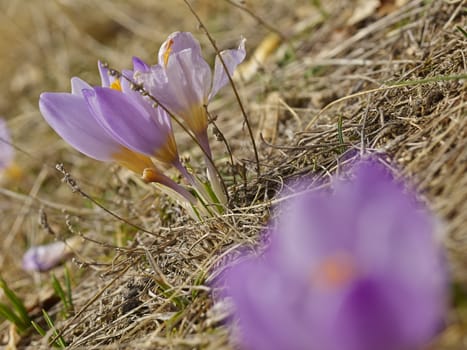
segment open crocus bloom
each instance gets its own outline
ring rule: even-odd
[[[0,118],[0,171],[8,168],[12,164],[14,156],[14,151],[11,145],[11,141],[10,134],[8,128],[4,119]]]
[[[233,299],[244,345],[248,349],[260,350],[264,349],[389,350],[419,349],[435,335],[442,323],[446,305],[447,281],[442,253],[434,237],[432,217],[379,166],[371,162],[362,162],[354,170],[355,179],[350,182],[335,180],[333,194],[319,192],[304,194],[285,204],[274,228],[270,228],[271,244],[262,257],[251,258],[233,267],[226,275],[226,294]]]
[[[42,115],[53,129],[65,140],[79,151],[92,158],[103,161],[114,161],[142,176],[145,180],[151,182],[158,182],[171,188],[183,195],[190,202],[195,203],[195,199],[191,194],[159,171],[154,165],[149,156],[154,156],[165,162],[178,164],[178,155],[173,137],[170,120],[166,114],[154,109],[125,83],[113,77],[107,76],[105,68],[99,63],[103,87],[92,87],[84,81],[76,77],[71,79],[72,93],[42,93],[39,100],[39,105]]]
[[[202,56],[199,42],[188,32],[175,32],[170,35],[160,48],[158,56],[158,64],[150,67],[138,58],[134,58],[134,74],[133,79],[140,84],[173,114],[182,118],[188,127],[195,134],[205,151],[210,155],[210,150],[207,138],[207,130],[208,120],[206,110],[206,106],[214,96],[228,81],[228,77],[220,60],[217,56],[213,75],[210,67]],[[228,69],[230,75],[232,75],[237,65],[245,59],[245,40],[242,39],[238,49],[226,50],[220,53]]]
[[[152,161],[147,157],[130,150],[119,142],[100,125],[95,116],[90,109],[82,91],[93,87],[77,77],[71,79],[72,93],[42,93],[39,100],[39,107],[43,116],[48,123],[62,138],[79,151],[92,158],[102,161],[115,161],[135,172],[142,173],[145,168],[149,168],[153,166]]]

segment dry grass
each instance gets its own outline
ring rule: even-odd
[[[237,80],[237,86],[258,138],[262,175],[256,179],[253,154],[237,103],[227,87],[211,107],[216,123],[231,146],[237,164],[233,172],[223,144],[212,139],[219,166],[229,179],[231,198],[228,214],[199,224],[189,220],[181,210],[154,189],[114,166],[99,164],[75,152],[53,134],[38,113],[37,100],[40,91],[68,91],[70,76],[78,75],[96,84],[98,77],[95,62],[101,58],[117,68],[128,67],[132,54],[153,62],[159,45],[172,30],[195,31],[211,59],[213,50],[182,2],[170,3],[144,0],[130,1],[31,1],[26,5],[20,0],[1,3],[0,56],[1,89],[0,106],[11,127],[15,145],[26,152],[18,151],[17,161],[23,175],[8,179],[0,190],[0,262],[3,277],[30,305],[39,306],[51,289],[48,274],[30,276],[21,271],[19,259],[27,246],[54,239],[37,223],[42,208],[57,239],[80,235],[85,238],[71,266],[74,280],[73,294],[77,315],[56,323],[71,349],[133,348],[138,349],[230,349],[228,330],[222,324],[228,316],[228,306],[211,300],[211,288],[222,264],[236,257],[239,246],[254,250],[258,234],[268,219],[275,194],[292,179],[311,174],[324,182],[360,153],[380,154],[388,166],[399,168],[443,222],[447,232],[443,239],[448,249],[454,277],[461,291],[467,290],[467,201],[466,40],[456,26],[465,27],[465,1],[412,1],[386,14],[375,14],[357,25],[346,25],[352,13],[351,1],[334,1],[325,8],[330,17],[325,17],[308,1],[257,1],[251,9],[290,40],[280,46],[249,80]],[[270,31],[253,17],[226,2],[198,1],[193,4],[221,48],[234,46],[241,34],[247,38],[250,55]],[[467,315],[461,297],[449,315],[449,325],[433,349],[459,349],[466,341]],[[109,215],[59,181],[61,176],[55,169],[55,162],[61,162],[83,190],[113,212],[152,233],[143,232]],[[48,349],[47,340],[33,334],[20,340],[19,348]],[[190,151],[186,136],[179,134],[182,152]],[[1,342],[7,338],[8,324],[0,324]],[[49,311],[53,316],[60,307],[54,304]]]

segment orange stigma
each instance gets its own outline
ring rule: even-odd
[[[164,66],[167,66],[170,54],[172,50],[173,43],[174,43],[173,39],[170,39],[167,44],[167,47],[165,51],[163,56],[164,60]]]
[[[345,284],[354,278],[357,273],[354,261],[353,261],[352,257],[344,253],[338,253],[324,259],[312,273],[311,278],[313,283],[326,288],[337,288]]]
[[[122,87],[121,86],[120,81],[121,80],[117,79],[115,80],[111,83],[110,88],[118,91],[122,91]]]

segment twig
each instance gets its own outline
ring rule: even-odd
[[[64,168],[63,164],[57,164],[56,167],[57,170],[64,175],[63,181],[67,183],[71,188],[73,192],[77,192],[85,198],[89,200],[110,215],[119,220],[141,231],[149,234],[153,236],[157,236],[155,233],[135,224],[124,218],[115,213],[101,204],[92,197],[83,191],[76,182],[71,176]]]

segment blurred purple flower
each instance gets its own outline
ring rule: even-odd
[[[198,138],[200,143],[210,156],[210,150],[207,138],[207,129],[208,121],[205,107],[209,102],[228,81],[228,77],[220,60],[217,56],[213,75],[210,67],[201,54],[201,48],[199,42],[188,32],[175,32],[170,35],[160,48],[158,56],[158,64],[151,67],[138,58],[134,58],[134,74],[131,78],[135,79],[137,83],[142,83],[146,90],[174,114],[181,117]],[[226,50],[221,52],[222,57],[228,69],[230,75],[232,75],[237,65],[245,59],[245,39],[241,39],[238,49]]]
[[[442,252],[434,237],[432,217],[415,203],[415,199],[382,168],[371,162],[362,162],[354,170],[355,178],[351,181],[335,180],[333,193],[309,192],[293,199],[284,206],[274,228],[270,227],[271,243],[262,257],[250,258],[226,272],[226,294],[233,298],[243,343],[247,349],[260,350],[264,349],[389,350],[417,349],[432,338],[442,324],[447,295],[447,279]]]
[[[0,170],[6,169],[12,164],[14,156],[14,150],[11,144],[11,140],[9,131],[6,123],[3,118],[0,118]]]
[[[23,257],[22,265],[24,270],[29,271],[47,271],[51,269],[59,264],[67,258],[71,253],[71,251],[65,242],[61,241],[57,241],[49,244],[30,247],[26,252]]]

